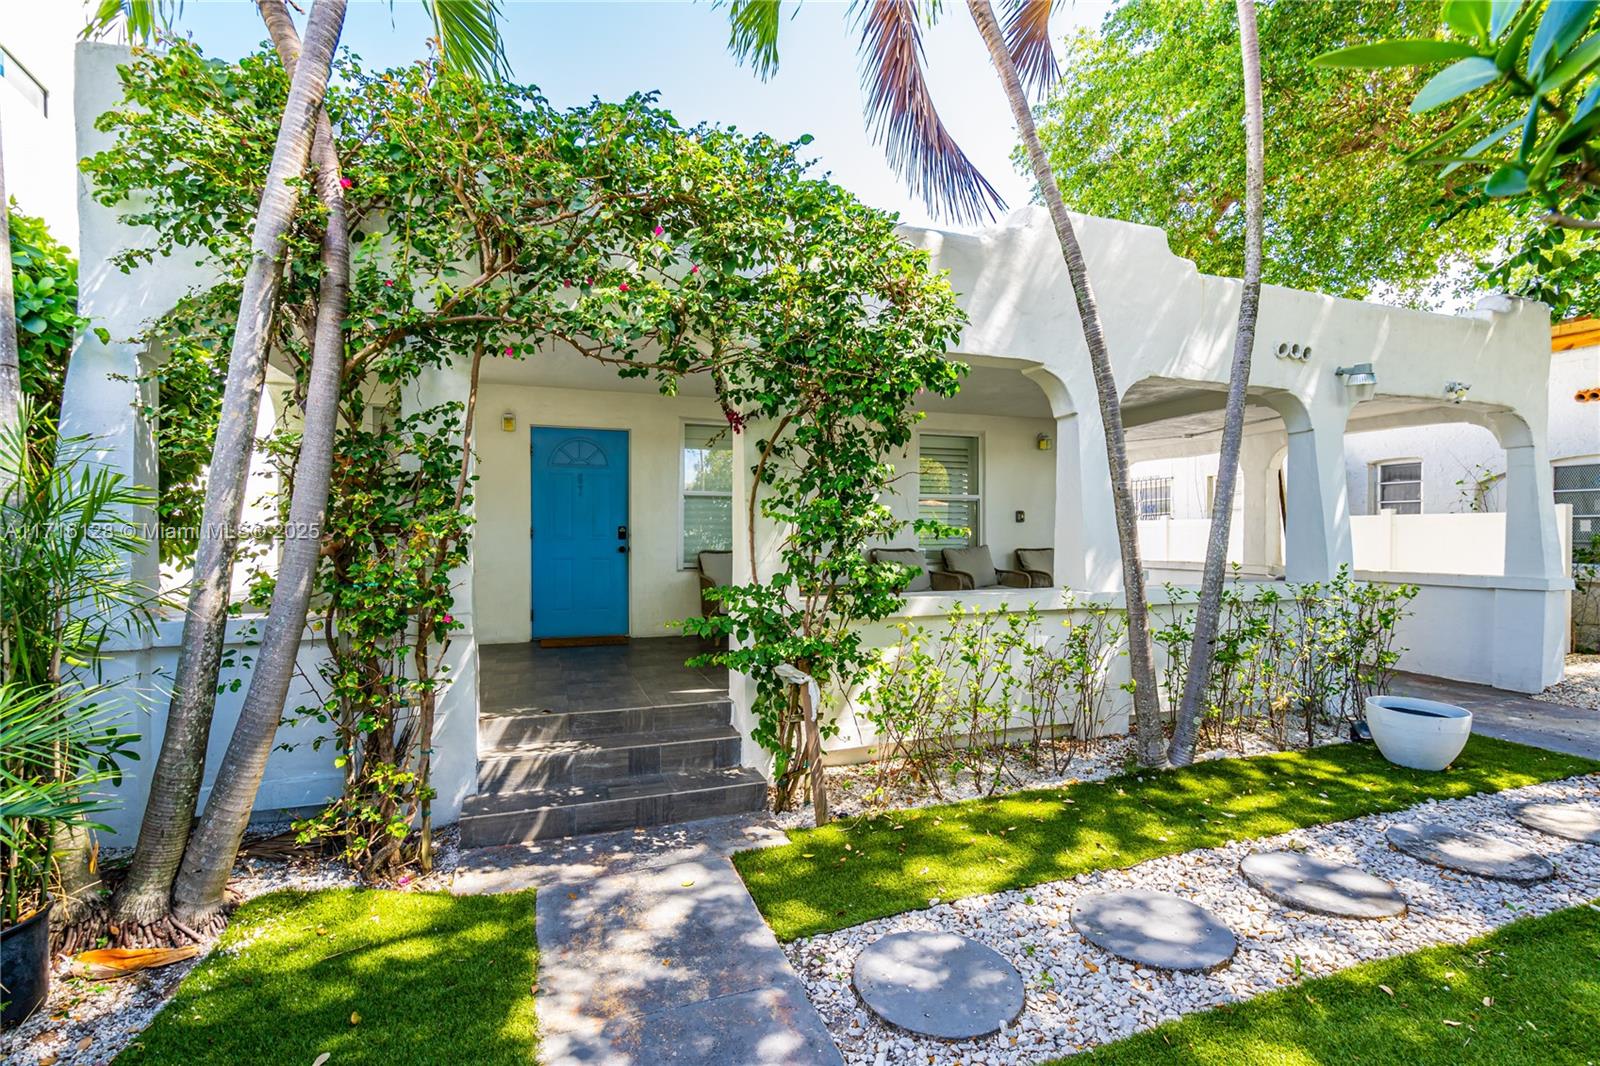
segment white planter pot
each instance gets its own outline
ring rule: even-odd
[[[1427,771],[1442,771],[1459,755],[1471,733],[1472,713],[1461,707],[1435,701],[1399,696],[1371,696],[1365,700],[1366,719],[1374,740],[1384,757],[1397,765]]]

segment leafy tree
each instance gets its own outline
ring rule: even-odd
[[[1389,77],[1395,69],[1415,76],[1438,67],[1410,100],[1411,113],[1444,119],[1419,119],[1409,132],[1410,162],[1439,165],[1437,176],[1447,189],[1463,193],[1458,212],[1506,217],[1519,228],[1508,252],[1487,264],[1489,277],[1515,292],[1544,298],[1560,312],[1594,313],[1600,306],[1592,259],[1600,243],[1600,0],[1446,0],[1439,13],[1446,35],[1411,35],[1327,52],[1314,58],[1314,68],[1361,68],[1363,82]],[[1504,213],[1483,210],[1491,204],[1503,205]]]
[[[68,359],[78,334],[89,322],[77,313],[78,293],[77,264],[70,251],[51,236],[43,220],[14,210],[10,212],[10,260],[14,282],[14,304],[17,327],[20,389],[34,413],[29,425],[37,431],[36,444],[51,436],[49,430],[58,415]]]
[[[1259,5],[1265,126],[1274,142],[1266,173],[1264,280],[1359,299],[1378,293],[1424,305],[1474,283],[1469,271],[1443,275],[1442,266],[1489,253],[1512,229],[1504,218],[1442,210],[1438,184],[1397,158],[1419,127],[1405,103],[1426,79],[1410,69],[1384,71],[1358,87],[1334,71],[1306,68],[1305,56],[1364,39],[1432,33],[1438,10],[1430,4],[1331,0],[1297,0]],[[1236,26],[1231,5],[1211,0],[1128,0],[1109,13],[1100,27],[1068,36],[1063,78],[1042,107],[1041,134],[1065,196],[1078,210],[1162,227],[1175,253],[1193,260],[1206,273],[1239,277],[1244,267],[1245,135],[1233,117],[1244,111]],[[1421,128],[1436,133],[1449,124],[1439,117]]]

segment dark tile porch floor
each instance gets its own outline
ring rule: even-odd
[[[1473,731],[1497,738],[1591,758],[1600,758],[1600,712],[1537,700],[1524,695],[1476,684],[1398,671],[1389,686],[1390,693],[1452,703],[1473,712]]]
[[[541,648],[535,643],[480,646],[479,653],[480,703],[483,713],[501,713],[530,710],[565,712],[690,704],[725,698],[728,691],[727,671],[719,667],[690,668],[685,661],[705,651],[707,646],[694,637],[637,638],[624,645],[558,648]]]

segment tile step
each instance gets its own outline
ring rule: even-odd
[[[604,738],[619,735],[711,728],[730,725],[733,704],[726,698],[666,705],[566,711],[531,709],[480,714],[478,726],[479,751],[483,751],[560,740]]]
[[[744,766],[647,774],[618,780],[523,791],[481,793],[464,801],[460,818],[461,843],[464,847],[487,846],[579,835],[755,811],[765,807],[768,786],[760,773]]]
[[[480,751],[476,785],[480,794],[526,791],[567,785],[600,782],[682,770],[726,768],[739,765],[741,742],[738,732],[726,724],[687,729],[541,741]]]

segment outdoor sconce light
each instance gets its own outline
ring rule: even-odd
[[[516,417],[513,412],[507,411],[501,416],[501,427],[503,431],[508,433],[515,432],[516,428]]]
[[[1036,439],[1036,446],[1038,451],[1050,451],[1053,445],[1053,441],[1050,435],[1045,433],[1040,433]]]
[[[1353,388],[1364,386],[1376,386],[1377,378],[1371,363],[1360,363],[1350,366],[1337,368],[1335,372],[1337,376],[1345,378],[1345,386]]]
[[[1444,392],[1454,404],[1461,404],[1464,400],[1468,391],[1471,387],[1470,383],[1452,380],[1446,383]]]

